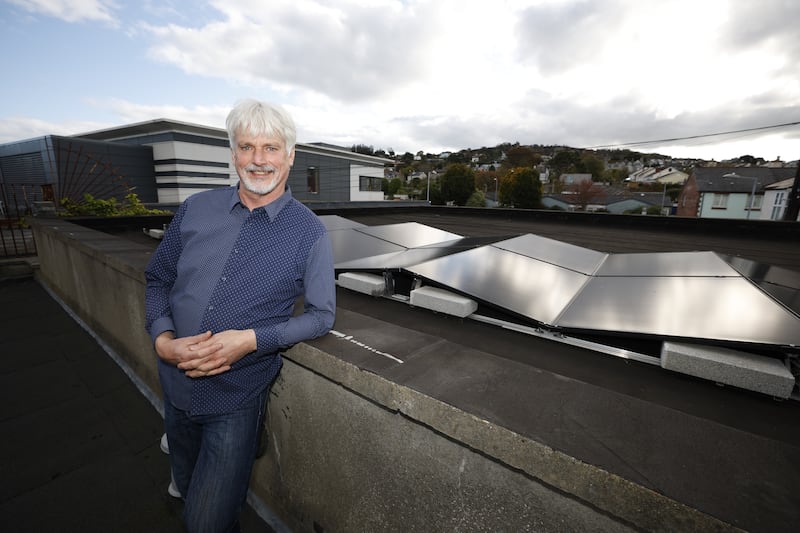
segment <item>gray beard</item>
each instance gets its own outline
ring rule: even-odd
[[[246,177],[240,176],[240,180],[246,190],[254,194],[262,195],[266,195],[273,191],[278,186],[280,179],[277,173],[274,173],[273,179],[267,183],[257,184]]]

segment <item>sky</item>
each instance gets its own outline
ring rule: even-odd
[[[229,109],[242,98],[257,98],[280,104],[294,116],[300,143],[323,142],[348,147],[361,144],[398,153],[437,153],[509,143],[623,148],[689,158],[724,160],[744,155],[788,161],[800,159],[800,1],[791,0],[285,0],[0,0],[0,144],[51,134],[72,135],[162,118],[222,128]]]

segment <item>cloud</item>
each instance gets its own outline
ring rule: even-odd
[[[54,122],[28,117],[8,117],[0,121],[0,143],[11,142],[53,134],[58,135],[71,136],[133,123],[144,122],[162,118],[213,127],[223,128],[225,118],[230,110],[230,106],[207,106],[149,105],[141,104],[121,99],[109,99],[103,100],[87,99],[86,103],[93,109],[114,118],[108,122],[81,120],[67,120],[60,122]]]
[[[220,19],[197,27],[174,25],[146,26],[157,42],[149,49],[150,56],[160,61],[172,64],[191,74],[227,79],[255,86],[273,85],[288,91],[311,91],[345,103],[374,98],[394,90],[429,64],[423,54],[426,43],[436,33],[427,18],[415,16],[414,6],[389,1],[324,3],[306,0],[300,1],[274,0],[265,11],[262,3],[246,0],[227,0],[210,3],[222,15]]]
[[[778,66],[777,71],[788,78],[790,82],[797,82],[800,62],[800,39],[798,35],[797,22],[800,18],[800,4],[794,0],[763,0],[759,2],[732,2],[727,23],[722,29],[722,42],[727,46],[743,52],[760,51],[767,50]]]
[[[15,142],[47,135],[60,135],[67,136],[108,127],[109,125],[93,121],[76,121],[54,122],[28,117],[4,117],[0,122],[0,143]]]
[[[109,0],[5,0],[9,3],[17,6],[32,14],[40,14],[60,19],[71,23],[85,21],[100,21],[117,27],[118,22],[114,14],[118,7],[115,1]]]
[[[191,11],[176,0],[145,0],[120,7],[111,1],[13,0],[15,7],[65,20],[107,22],[78,28],[56,21],[51,27],[68,35],[87,31],[81,60],[103,65],[104,79],[87,92],[85,78],[69,76],[48,101],[59,107],[52,114],[102,118],[102,128],[163,117],[221,128],[230,105],[238,98],[249,96],[274,100],[289,108],[296,120],[301,142],[325,141],[346,146],[362,143],[403,152],[455,150],[513,142],[584,147],[689,136],[800,121],[800,44],[794,22],[800,15],[800,4],[794,0],[765,0],[759,3],[734,0],[672,0],[660,3],[631,0],[501,0],[491,3],[461,0],[270,0],[214,0],[193,3]],[[33,41],[7,66],[29,85],[45,86],[57,67],[35,61]],[[0,129],[22,132],[23,102],[30,91],[18,88],[19,97],[8,99]],[[81,133],[95,128],[41,130],[42,122],[31,118],[30,132]],[[115,21],[127,30],[127,40],[110,39],[107,25]],[[40,98],[26,102],[32,117],[44,116]],[[103,54],[93,56],[92,43],[101,41]],[[796,128],[781,131],[784,138],[800,134]],[[20,32],[17,43],[29,38]],[[5,125],[6,115],[17,117]]]
[[[619,8],[618,2],[593,2],[586,0],[556,4],[538,4],[522,10],[514,29],[518,39],[518,47],[516,54],[520,62],[535,64],[544,74],[552,74],[575,68],[586,63],[599,61],[603,51],[603,45],[611,29],[619,25],[625,11]]]
[[[109,99],[105,100],[87,100],[93,107],[99,110],[105,110],[120,118],[120,123],[112,126],[148,121],[162,118],[213,127],[224,128],[224,121],[231,107],[227,106],[201,105],[193,106],[171,105],[154,105],[142,104],[120,99]],[[72,133],[86,133],[82,131]]]

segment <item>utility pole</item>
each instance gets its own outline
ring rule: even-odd
[[[785,209],[783,220],[786,221],[796,221],[798,217],[798,213],[800,212],[800,161],[799,161],[792,188],[788,197],[786,211]]]

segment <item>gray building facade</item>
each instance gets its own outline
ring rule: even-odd
[[[135,192],[141,201],[147,203],[157,203],[157,191],[154,172],[152,147],[146,146],[117,144],[73,137],[48,135],[28,140],[0,145],[0,196],[5,214],[24,214],[35,202],[48,201],[59,202],[64,199],[81,201],[86,193],[101,199],[114,198],[121,200],[130,192]]]
[[[148,121],[67,137],[49,135],[40,138],[0,145],[0,183],[6,195],[23,195],[27,202],[44,200],[59,201],[64,198],[80,200],[86,192],[100,199],[115,198],[121,200],[130,192],[135,192],[141,201],[147,204],[175,205],[201,190],[237,185],[238,178],[232,164],[229,141],[225,129],[162,119]],[[327,145],[297,143],[295,161],[289,177],[289,184],[296,198],[306,203],[380,201],[384,200],[381,188],[385,165],[393,164],[392,160],[351,152],[344,148]],[[16,203],[3,198],[5,206]]]

